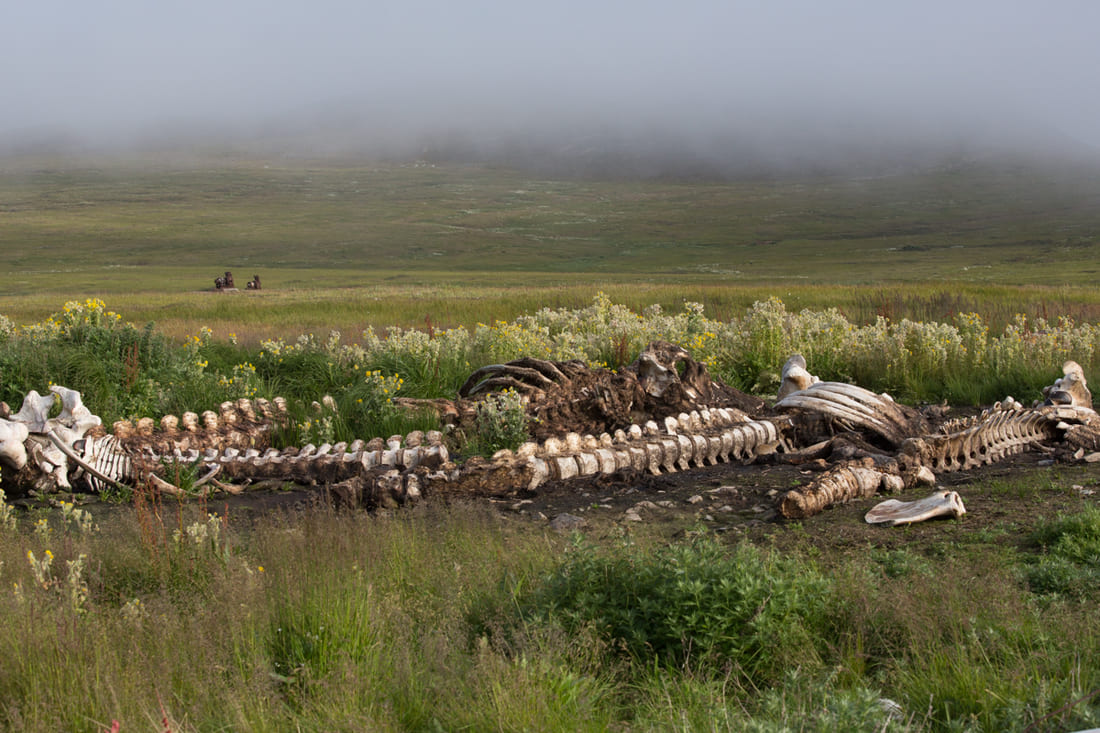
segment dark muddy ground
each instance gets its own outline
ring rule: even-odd
[[[905,547],[927,553],[949,552],[952,546],[988,543],[1026,545],[1027,535],[1041,522],[1100,503],[1100,463],[1054,463],[1038,452],[972,471],[942,474],[937,487],[958,491],[967,509],[966,517],[892,528],[865,524],[863,515],[886,496],[854,501],[800,521],[783,520],[775,509],[783,492],[811,481],[815,473],[796,466],[723,464],[679,473],[545,484],[536,491],[473,499],[439,492],[427,495],[425,502],[459,504],[474,502],[492,507],[513,531],[579,531],[596,542],[630,533],[670,540],[703,530],[785,549],[816,549],[835,557],[876,548],[886,550]],[[207,500],[210,511],[227,512],[234,521],[246,521],[279,512],[307,511],[324,503],[321,489],[247,493],[235,497],[217,496]],[[933,489],[924,488],[889,497],[907,501],[926,497]]]
[[[937,487],[958,491],[968,511],[960,520],[936,520],[907,527],[886,527],[867,525],[862,518],[868,510],[888,497],[908,501],[926,497],[933,489],[925,488],[889,497],[879,496],[834,507],[816,516],[798,521],[784,520],[775,509],[785,491],[809,482],[815,474],[799,467],[726,464],[688,472],[577,485],[572,483],[543,486],[537,493],[491,500],[497,507],[531,523],[535,527],[548,526],[564,513],[583,520],[578,530],[599,536],[622,531],[623,526],[671,537],[700,528],[785,547],[812,546],[846,553],[866,548],[949,542],[966,534],[1017,543],[1043,519],[1080,511],[1085,505],[1100,502],[1100,464],[1048,464],[1041,455],[1026,455],[980,470],[940,475]]]

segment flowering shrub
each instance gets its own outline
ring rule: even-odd
[[[64,527],[72,526],[81,534],[89,532],[98,531],[98,527],[94,522],[93,518],[90,512],[75,506],[73,502],[69,502],[62,500],[60,503],[61,508],[62,522]]]
[[[13,531],[16,527],[17,522],[12,505],[6,503],[6,495],[4,491],[0,489],[0,530],[7,531]]]
[[[76,613],[83,613],[89,590],[83,575],[86,555],[82,553],[73,560],[66,561],[66,577],[64,581],[54,577],[52,567],[54,556],[53,552],[47,549],[40,560],[32,550],[27,550],[26,555],[35,584],[44,590],[53,592],[67,600],[71,609]],[[15,583],[14,590],[17,598],[24,598],[21,584]]]
[[[502,449],[516,449],[529,439],[527,420],[522,396],[511,389],[489,395],[486,399],[478,403],[474,423],[474,434],[468,437],[467,451],[489,456]]]
[[[452,397],[471,372],[481,366],[531,356],[552,360],[579,359],[594,367],[621,368],[652,340],[665,340],[683,345],[714,374],[733,386],[765,395],[776,388],[781,366],[792,353],[802,353],[811,371],[824,379],[850,381],[901,399],[988,403],[1010,394],[1026,400],[1059,375],[1063,361],[1073,359],[1092,372],[1100,359],[1100,326],[1063,317],[1053,321],[1019,315],[998,335],[975,313],[959,313],[948,323],[878,318],[871,324],[854,324],[838,309],[792,311],[776,296],[753,304],[739,316],[723,321],[708,318],[701,304],[688,302],[675,314],[653,305],[638,313],[598,293],[586,308],[544,308],[516,319],[442,331],[392,328],[382,335],[368,328],[356,343],[346,343],[336,330],[323,339],[310,334],[262,341],[258,351],[215,340],[206,327],[177,347],[149,326],[137,329],[96,299],[67,303],[62,311],[39,323],[17,328],[0,319],[0,398],[16,405],[28,391],[59,383],[81,391],[89,405],[107,422],[124,417],[213,409],[224,400],[282,395],[292,400],[299,429],[293,439],[350,438],[407,430],[392,402],[394,395],[425,398]],[[332,395],[337,409],[329,415],[315,415],[308,406],[325,395]]]
[[[260,386],[255,367],[249,362],[234,365],[231,375],[219,375],[218,380],[219,386],[226,390],[227,395],[250,398],[257,396]]]

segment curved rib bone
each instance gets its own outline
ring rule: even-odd
[[[818,382],[805,389],[789,394],[774,405],[779,409],[799,409],[823,415],[849,424],[855,427],[875,433],[897,448],[908,437],[913,437],[922,426],[922,421],[914,414],[909,414],[892,400],[857,386],[836,382]]]

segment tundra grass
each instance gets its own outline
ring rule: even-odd
[[[11,729],[101,731],[119,721],[119,729],[376,730],[712,730],[980,731],[1085,728],[1100,721],[1100,635],[1091,601],[1034,588],[1025,573],[1046,546],[1067,537],[1096,537],[1096,511],[1083,523],[1033,519],[1034,547],[956,534],[951,553],[912,551],[915,561],[883,563],[881,553],[813,557],[704,536],[667,546],[643,535],[579,544],[469,505],[422,507],[391,515],[319,512],[243,522],[228,508],[161,504],[141,494],[133,507],[85,506],[90,516],[74,519],[74,508],[0,520],[0,604],[7,622],[0,630],[0,720]],[[662,599],[629,625],[629,593],[644,590]]]
[[[18,272],[77,271],[154,266],[227,268],[251,275],[250,269],[437,270],[475,272],[703,273],[744,280],[787,278],[850,283],[941,278],[968,282],[1087,283],[1095,278],[1100,217],[1093,204],[1100,185],[1096,169],[1052,168],[1013,162],[968,162],[875,179],[806,178],[801,180],[706,182],[547,180],[519,171],[488,167],[300,162],[206,157],[187,165],[162,161],[32,161],[6,166],[0,182],[6,224],[0,239],[11,270]]]
[[[8,161],[0,173],[1,245],[8,275],[0,311],[33,319],[48,312],[39,297],[103,297],[174,332],[176,319],[231,327],[317,330],[331,325],[349,333],[355,325],[419,325],[429,320],[444,327],[513,316],[537,306],[577,306],[599,288],[628,305],[677,304],[686,299],[733,310],[773,294],[797,305],[850,307],[856,320],[881,311],[896,319],[929,308],[933,317],[982,298],[990,287],[1006,309],[1098,308],[1093,284],[1100,259],[1100,213],[1093,204],[1100,189],[1098,170],[1001,161],[965,162],[876,179],[844,180],[824,177],[768,181],[610,181],[541,179],[520,171],[480,166],[442,166],[279,160],[209,155],[193,159],[36,159]],[[232,269],[239,284],[260,274],[266,291],[212,301],[213,277]]]
[[[368,327],[383,335],[389,327],[430,331],[507,321],[546,308],[580,308],[591,303],[597,291],[638,312],[656,303],[669,313],[681,311],[685,302],[703,303],[709,316],[723,321],[743,315],[753,303],[780,296],[791,310],[837,308],[854,324],[873,323],[879,315],[894,320],[949,321],[958,313],[978,313],[994,331],[1000,331],[1021,313],[1030,319],[1068,317],[1077,322],[1100,322],[1100,291],[1093,287],[943,284],[917,281],[893,286],[777,283],[752,285],[716,282],[704,276],[576,276],[565,280],[542,273],[522,273],[514,279],[495,273],[398,272],[352,273],[345,271],[309,271],[310,281],[290,282],[303,274],[274,272],[265,276],[263,291],[221,294],[202,289],[213,287],[210,267],[185,276],[169,270],[153,268],[130,272],[111,287],[90,287],[79,277],[52,275],[20,295],[18,287],[0,296],[0,312],[20,325],[43,321],[66,300],[98,297],[135,324],[149,323],[178,342],[208,327],[221,340],[234,336],[240,343],[256,347],[264,339],[291,338],[311,333],[323,338],[332,330],[339,331],[346,342],[355,342]]]
[[[636,310],[656,302],[671,310],[688,301],[701,302],[718,318],[732,317],[756,301],[778,295],[792,307],[840,307],[857,324],[885,317],[947,320],[955,312],[978,311],[997,329],[1015,314],[1098,320],[1100,299],[1093,287],[1100,258],[1100,212],[1093,204],[1100,190],[1100,169],[1007,161],[966,161],[877,179],[810,178],[767,181],[629,181],[555,180],[497,167],[276,159],[207,154],[188,159],[152,154],[142,158],[32,158],[7,160],[0,171],[1,248],[7,273],[0,311],[20,322],[34,322],[53,312],[59,299],[102,297],[137,323],[150,321],[175,338],[195,333],[201,325],[254,343],[263,338],[338,329],[348,337],[367,327],[450,327],[509,319],[542,307],[580,307],[599,289]],[[266,289],[256,293],[212,294],[213,278],[229,269],[242,284],[258,273]]]

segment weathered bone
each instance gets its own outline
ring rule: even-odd
[[[70,460],[85,471],[90,475],[104,482],[109,485],[117,485],[116,480],[100,472],[90,464],[85,462],[63,439],[57,435],[55,431],[49,430],[46,434],[52,443]]]
[[[28,459],[25,443],[29,435],[27,424],[0,418],[0,458],[11,467],[17,470],[24,468]]]
[[[24,398],[20,411],[11,416],[11,420],[25,424],[31,433],[44,433],[46,429],[46,421],[48,417],[48,413],[55,400],[55,394],[40,395],[37,391],[31,390]]]
[[[806,362],[802,354],[794,354],[785,363],[781,373],[782,379],[777,395],[777,400],[782,400],[787,396],[795,392],[804,390],[821,380],[806,370]]]
[[[953,491],[939,491],[924,499],[910,502],[904,502],[892,499],[882,502],[866,513],[865,518],[866,523],[894,526],[920,522],[939,517],[950,517],[959,518],[965,514],[966,510],[958,493]]]
[[[892,445],[898,446],[914,432],[913,422],[917,421],[916,417],[908,415],[888,396],[879,395],[859,387],[837,382],[818,382],[805,389],[788,395],[776,403],[776,408],[784,410],[802,410],[830,417],[850,427],[870,431],[882,437]]]
[[[179,487],[165,480],[154,474],[149,474],[147,477],[148,482],[154,487],[163,493],[177,497],[187,497],[189,494]],[[206,491],[199,491],[190,494],[197,497],[203,497],[207,495]]]
[[[887,397],[851,385],[814,381],[801,358],[791,357],[784,371],[789,383],[809,385],[783,395],[777,406],[791,415],[751,420],[744,411],[701,405],[697,398],[715,385],[681,347],[656,344],[632,366],[637,390],[644,384],[672,397],[663,412],[646,412],[645,424],[618,424],[597,435],[573,432],[495,455],[491,461],[470,460],[461,469],[450,463],[439,432],[420,434],[273,451],[254,443],[256,414],[248,401],[228,402],[202,415],[203,429],[194,413],[184,413],[179,432],[174,419],[150,420],[119,424],[115,436],[75,440],[66,430],[80,430],[98,420],[81,405],[79,392],[56,387],[47,398],[30,393],[20,413],[25,421],[48,428],[48,443],[22,423],[0,424],[0,457],[18,463],[20,449],[32,448],[39,467],[57,487],[66,485],[66,467],[71,461],[76,475],[94,489],[116,482],[163,481],[151,478],[166,455],[181,463],[205,462],[207,473],[194,484],[234,491],[288,480],[307,485],[357,483],[346,491],[386,506],[413,500],[432,487],[498,492],[537,487],[550,478],[562,480],[626,471],[672,472],[728,460],[753,461],[776,451],[793,451],[784,460],[811,456],[797,448],[833,433],[828,421],[878,436],[900,450],[896,460],[854,436],[848,456],[874,455],[878,465],[862,461],[834,469],[806,488],[787,494],[780,507],[785,516],[807,516],[835,502],[933,479],[929,469],[960,471],[1059,439],[1076,441],[1082,458],[1091,436],[1100,436],[1095,412],[1062,397],[1085,383],[1083,373],[1066,365],[1065,377],[1045,392],[1052,405],[1024,410],[1010,397],[977,419],[958,423],[945,433],[931,434],[914,414]],[[581,377],[586,367],[578,362],[519,361],[497,375],[520,378],[537,390]],[[285,400],[256,404],[265,421],[285,412]],[[605,386],[585,386],[579,393],[609,400]],[[52,420],[45,418],[55,396],[62,398],[62,415]],[[59,450],[56,443],[69,445],[73,456]],[[683,375],[674,364],[684,358]],[[814,456],[829,455],[820,446]],[[843,452],[834,446],[833,460]]]
[[[82,437],[90,430],[101,425],[103,421],[91,412],[82,402],[82,396],[80,392],[58,385],[52,385],[49,389],[61,399],[62,410],[58,417],[48,421],[64,438],[73,442]],[[69,432],[60,431],[61,426]]]
[[[1043,389],[1044,405],[1068,405],[1092,408],[1092,397],[1087,385],[1083,369],[1077,362],[1070,360],[1063,364],[1063,377],[1057,380],[1050,386]]]
[[[790,519],[800,519],[815,515],[830,506],[855,499],[870,497],[881,490],[892,492],[900,490],[904,485],[904,481],[897,475],[864,465],[851,465],[832,469],[806,487],[789,491],[780,502],[780,511],[783,516]]]
[[[679,382],[679,376],[675,368],[676,361],[690,358],[690,354],[681,347],[666,344],[656,348],[652,346],[640,354],[635,363],[639,381],[646,393],[655,397],[661,397],[670,386]]]

